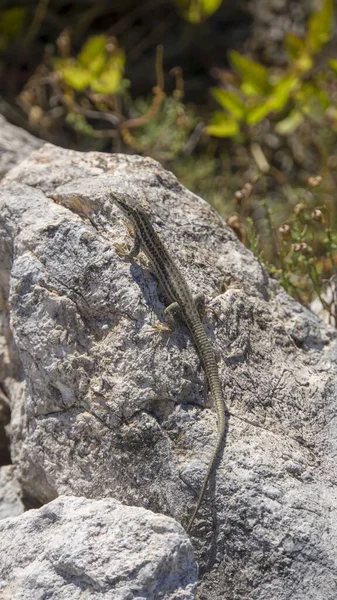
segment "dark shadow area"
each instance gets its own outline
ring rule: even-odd
[[[5,396],[2,392],[0,383],[0,466],[11,464],[11,458],[9,448],[9,440],[5,428],[10,422],[10,409],[8,404],[5,399]]]

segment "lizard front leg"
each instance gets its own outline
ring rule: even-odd
[[[160,322],[154,325],[148,333],[171,333],[175,329],[175,325],[176,319],[174,318],[180,314],[180,305],[176,302],[174,302],[165,308],[164,313],[166,322],[164,323]]]
[[[128,257],[131,259],[137,256],[139,253],[141,249],[141,240],[140,236],[136,233],[134,233],[134,244],[132,250],[128,253]]]

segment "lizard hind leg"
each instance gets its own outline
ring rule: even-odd
[[[173,302],[165,308],[164,313],[166,322],[171,331],[175,329],[176,323],[176,317],[179,317],[180,311],[180,307],[178,303],[179,302]]]
[[[176,318],[180,312],[180,308],[178,302],[174,302],[167,306],[164,311],[165,322],[159,322],[157,323],[147,331],[147,333],[156,334],[171,334],[175,328],[176,324]]]
[[[210,311],[216,316],[217,316],[217,312],[216,311],[213,307],[209,305],[205,298],[204,294],[200,293],[194,297],[194,302],[198,312],[200,318],[203,322],[203,320],[206,314],[206,311]]]
[[[175,328],[176,323],[175,316],[179,315],[180,310],[178,302],[174,302],[164,309],[165,322],[159,322],[154,325],[151,329],[147,331],[148,333],[163,334],[168,333],[170,335]]]
[[[141,240],[140,236],[136,233],[134,235],[134,243],[133,247],[127,256],[131,259],[137,256],[139,253],[141,249]]]
[[[206,307],[206,302],[205,297],[203,293],[198,293],[194,298],[194,303],[197,309],[200,318],[203,319],[205,313]]]

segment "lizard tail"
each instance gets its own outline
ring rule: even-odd
[[[191,529],[204,497],[207,487],[209,480],[214,469],[223,443],[225,425],[223,422],[221,429],[219,430],[215,448],[204,479],[202,487],[199,494],[198,500],[186,530],[188,534]]]

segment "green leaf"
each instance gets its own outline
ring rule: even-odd
[[[296,64],[297,71],[304,73],[308,71],[312,68],[314,63],[313,60],[310,55],[306,52],[301,55],[298,59],[295,64]]]
[[[273,111],[269,104],[269,101],[267,101],[250,108],[247,110],[246,121],[248,125],[255,125],[261,121]]]
[[[92,87],[93,91],[103,94],[113,94],[118,92],[120,88],[123,78],[125,59],[124,53],[120,50],[115,52],[108,62],[104,71],[97,80],[93,81]]]
[[[287,75],[279,81],[274,87],[273,91],[268,100],[271,110],[279,112],[285,107],[289,100],[291,94],[298,86],[300,82],[299,78],[294,75]]]
[[[106,57],[106,47],[107,39],[105,35],[97,35],[99,36],[94,36],[88,39],[83,46],[81,51],[78,56],[78,61],[81,66],[89,68],[91,70],[90,65],[102,56],[105,61]]]
[[[90,61],[87,67],[88,71],[95,77],[97,77],[103,73],[107,67],[106,68],[107,59],[105,55],[106,54],[99,54],[101,55],[97,55],[91,62]]]
[[[222,0],[203,0],[202,2],[203,8],[204,6],[204,11],[207,15],[211,15],[212,14],[218,9],[222,2]]]
[[[216,112],[213,117],[210,125],[206,129],[206,134],[217,137],[233,137],[238,134],[240,130],[238,122],[232,117],[226,115],[222,112]]]
[[[91,88],[94,92],[104,94],[114,94],[124,88],[127,82],[123,78],[125,62],[125,56],[123,50],[115,50],[110,57],[106,50],[106,36],[96,36],[85,43],[77,59],[56,59],[54,62],[55,67],[59,72],[64,81],[76,91],[83,91],[87,88]]]
[[[285,44],[288,55],[292,63],[292,66],[295,66],[297,71],[304,73],[310,70],[313,65],[313,61],[307,48],[306,47],[304,40],[290,33],[285,36]]]
[[[318,12],[313,13],[309,21],[308,28],[308,33],[306,39],[306,44],[309,50],[313,53],[319,52],[324,44],[328,42],[331,37],[333,31],[334,17],[334,11],[333,0],[323,0],[322,7]]]
[[[70,64],[69,60],[67,65],[65,64],[59,68],[59,71],[65,83],[66,83],[75,90],[79,91],[83,91],[90,86],[91,80],[91,76],[90,72],[86,69],[75,64]]]
[[[328,62],[329,67],[331,68],[333,72],[337,75],[337,59],[330,59]]]
[[[298,59],[305,50],[305,46],[304,41],[300,38],[293,34],[289,33],[285,37],[285,47],[288,54],[290,58],[294,60]]]
[[[218,9],[222,2],[222,0],[175,0],[176,3],[180,8],[185,19],[194,24],[200,23],[200,22],[214,13]]]
[[[267,69],[258,63],[244,56],[233,50],[229,54],[230,63],[234,69],[238,72],[242,79],[242,89],[247,96],[266,95],[270,90],[269,75]]]
[[[285,77],[276,84],[272,92],[265,102],[259,104],[247,109],[247,115],[246,120],[248,125],[255,125],[264,119],[272,112],[279,112],[285,108],[290,98],[292,91],[296,89],[299,81],[297,77],[291,75]]]
[[[299,110],[293,109],[286,118],[278,122],[275,127],[275,131],[279,134],[284,136],[292,134],[299,126],[303,122],[304,118],[303,114]]]
[[[242,120],[244,117],[246,109],[244,103],[238,95],[237,93],[225,90],[218,88],[212,90],[212,94],[219,104],[229,112],[238,120]]]

